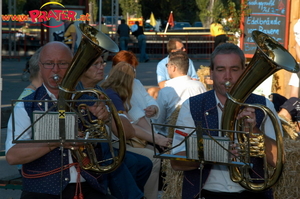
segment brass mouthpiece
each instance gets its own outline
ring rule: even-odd
[[[225,84],[225,86],[227,90],[231,88],[232,85],[228,80]]]
[[[56,73],[53,77],[53,78],[55,81],[59,81],[60,79],[60,78]]]

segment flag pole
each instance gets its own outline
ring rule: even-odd
[[[165,34],[168,28],[169,24],[169,22],[168,22],[165,29],[164,34]]]
[[[168,28],[169,24],[169,19],[168,20],[164,33],[165,34]],[[170,18],[171,14],[172,16],[173,11],[171,11],[169,18]]]

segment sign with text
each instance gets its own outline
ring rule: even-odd
[[[244,33],[245,33],[242,47],[247,58],[248,57],[252,57],[255,52],[257,46],[253,40],[251,34],[253,30],[258,30],[272,37],[286,48],[287,48],[288,41],[287,36],[288,36],[288,32],[290,5],[290,0],[249,0],[248,4],[252,12],[249,17],[244,17]]]

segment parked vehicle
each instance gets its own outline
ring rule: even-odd
[[[191,27],[191,24],[188,22],[175,22],[175,24],[173,28],[171,29],[176,30],[181,30],[185,27]]]
[[[145,23],[144,27],[144,31],[148,31],[152,32],[156,30],[155,29],[151,24],[147,23]]]
[[[108,27],[109,31],[116,31],[116,29],[115,22],[113,25],[113,16],[104,16],[104,24]],[[120,15],[118,18],[118,23],[116,24],[121,24],[121,20],[122,18]]]
[[[198,21],[196,22],[194,22],[193,27],[203,27],[203,26],[202,22]]]

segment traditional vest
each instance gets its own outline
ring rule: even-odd
[[[211,90],[199,95],[190,98],[190,110],[191,114],[196,126],[198,122],[201,124],[202,128],[217,129],[219,128],[218,112],[214,90]],[[185,171],[184,174],[183,190],[182,197],[184,199],[192,198],[198,194],[199,192],[200,181],[198,175],[200,177],[199,170],[193,170],[191,171]],[[266,105],[266,101],[265,97],[251,94],[246,101],[246,103],[251,104],[257,103],[258,104]],[[253,169],[259,174],[262,175],[263,173],[263,163],[262,159],[258,158],[252,158],[251,161],[254,165]],[[203,185],[206,181],[212,166],[213,165],[205,164],[202,175],[202,179]],[[256,110],[256,126],[260,128],[264,115],[261,110]],[[210,131],[210,135],[214,136],[218,136],[218,131]],[[251,176],[253,177],[255,176],[252,172]]]
[[[23,177],[23,191],[42,193],[50,194],[55,195],[59,195],[61,191],[65,189],[68,184],[70,180],[70,173],[68,168],[62,172],[62,176],[60,172],[45,176],[37,178],[29,178]],[[60,148],[57,148],[39,158],[29,163],[23,165],[23,172],[26,174],[41,174],[61,167],[61,153]],[[81,174],[85,179],[93,188],[106,194],[107,192],[107,175],[98,175],[85,171],[81,170]],[[26,97],[22,99],[26,100],[52,100],[47,93],[46,89],[42,86],[33,93]],[[24,102],[24,107],[31,119],[32,117],[32,112],[35,110],[45,110],[44,103],[34,102]],[[62,160],[64,165],[69,165],[68,150],[64,148],[63,152],[63,156]],[[105,151],[110,149],[106,146],[101,144],[101,146],[97,147],[96,152],[101,155],[103,154],[102,150]],[[54,104],[48,103],[49,108]],[[61,185],[61,180],[62,182],[62,188]]]

